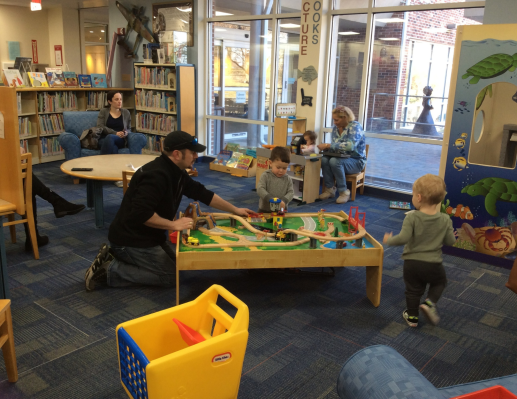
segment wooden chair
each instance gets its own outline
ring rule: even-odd
[[[3,205],[0,203],[0,216],[7,216],[8,221],[2,224],[10,227],[11,242],[16,243],[16,236],[15,225],[27,222],[35,260],[39,258],[39,251],[37,243],[36,230],[34,219],[32,200],[32,155],[29,153],[21,155],[21,174],[23,189],[24,210],[25,214],[22,214],[22,219],[18,220],[15,220],[15,215],[18,211],[16,205],[3,200]]]
[[[123,190],[123,194],[125,194],[128,188],[129,184],[129,182],[136,171],[122,171]]]
[[[2,349],[3,355],[5,362],[8,379],[11,382],[16,382],[18,379],[18,374],[15,351],[13,331],[12,318],[10,306],[11,301],[7,299],[2,299],[0,302],[0,346]]]
[[[360,194],[363,195],[364,193],[364,183],[365,179],[366,163],[365,166],[361,172],[356,174],[346,175],[346,182],[351,184],[350,188],[351,196],[351,200],[353,201],[355,200],[357,188],[360,188]],[[367,143],[366,148],[366,158],[368,159],[369,146]]]

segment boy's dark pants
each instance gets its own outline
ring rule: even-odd
[[[404,260],[403,275],[406,288],[405,295],[406,295],[407,311],[409,316],[418,316],[421,298],[425,291],[427,284],[430,284],[427,298],[436,303],[440,298],[447,284],[447,280],[444,267],[441,263],[433,263],[414,260]]]

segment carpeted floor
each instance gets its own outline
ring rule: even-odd
[[[405,302],[400,255],[403,248],[387,248],[385,254],[381,305],[375,309],[365,296],[365,268],[337,269],[335,277],[294,275],[270,272],[226,271],[182,272],[182,302],[192,300],[212,284],[221,284],[249,306],[250,314],[249,338],[240,387],[240,398],[337,398],[336,389],[337,376],[344,362],[358,349],[375,344],[387,344],[399,351],[437,387],[517,373],[517,296],[504,287],[509,271],[492,266],[449,256],[444,258],[449,284],[439,305],[442,321],[436,328],[422,321],[418,329],[410,329],[402,318]],[[115,335],[115,328],[119,323],[175,305],[175,291],[145,287],[121,289],[102,289],[89,293],[84,290],[84,273],[107,238],[107,228],[95,229],[93,210],[86,210],[75,216],[56,219],[49,204],[38,200],[39,229],[50,237],[50,244],[40,249],[41,259],[37,261],[24,251],[24,230],[18,227],[18,244],[7,243],[7,255],[19,376],[17,384],[7,382],[4,363],[0,360],[0,398],[126,398],[119,379]],[[253,189],[256,180],[239,178],[208,170],[208,164],[198,164],[199,180],[223,197],[239,205],[255,209],[259,202]],[[367,212],[366,229],[379,241],[385,232],[399,232],[405,212],[388,209],[388,200],[358,195],[354,205]],[[70,201],[86,204],[86,184],[75,185],[60,172],[58,163],[35,166],[34,172],[51,188]],[[107,183],[104,188],[105,218],[108,223],[113,219],[121,201],[122,189]],[[291,212],[311,212],[323,207],[328,211],[338,211],[340,206],[329,200],[320,203],[291,207]],[[184,200],[180,209],[186,208],[188,200]]]

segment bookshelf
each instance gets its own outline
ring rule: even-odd
[[[15,131],[6,133],[19,138],[21,146],[25,148],[27,152],[31,152],[33,164],[50,162],[65,159],[64,154],[58,142],[58,136],[64,131],[63,112],[68,111],[76,111],[99,110],[106,102],[107,91],[114,90],[120,91],[124,98],[124,108],[134,110],[134,102],[133,89],[123,88],[42,88],[29,87],[25,88],[18,88],[0,87],[0,96],[5,99],[3,109],[0,109],[4,114],[10,110],[6,108],[5,104],[12,103],[17,112],[13,117],[19,121]],[[131,119],[134,121],[134,114]]]
[[[142,153],[161,155],[162,144],[164,137],[173,130],[182,130],[196,137],[197,132],[195,92],[195,66],[188,64],[156,64],[134,63],[134,96],[135,118],[135,131],[146,134],[147,144]]]

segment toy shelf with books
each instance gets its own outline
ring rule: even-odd
[[[274,123],[274,131],[273,144],[276,145],[282,145],[280,146],[290,145],[291,140],[292,136],[302,136],[306,129],[306,118],[300,118],[292,119],[284,117],[276,117]]]
[[[193,65],[187,64],[176,65],[172,64],[162,64],[134,63],[134,87],[135,131],[146,134],[147,138],[147,144],[142,153],[159,155],[161,153],[163,138],[169,133],[175,130],[181,130],[195,136],[197,131],[196,120],[195,83],[195,69]]]
[[[257,167],[257,163],[256,148],[241,148],[238,144],[228,143],[226,146],[209,165],[210,170],[213,170],[231,174],[232,176],[245,177],[253,177],[256,175]]]
[[[26,87],[22,88],[0,87],[0,95],[2,99],[0,111],[5,115],[9,113],[17,123],[11,132],[4,132],[20,139],[20,143],[27,151],[32,153],[32,164],[55,161],[64,159],[64,154],[57,140],[59,134],[64,131],[63,111],[84,111],[94,109],[94,105],[98,105],[105,101],[106,93],[111,90],[116,90],[122,92],[125,99],[123,108],[134,109],[134,103],[133,88],[93,88],[67,87],[63,88],[41,87]],[[134,115],[131,121],[134,125]]]

